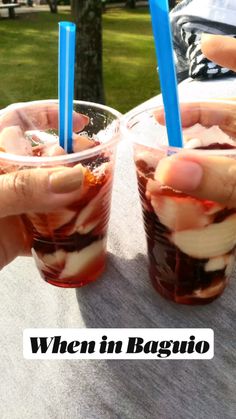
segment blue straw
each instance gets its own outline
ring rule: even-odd
[[[60,144],[68,154],[72,152],[73,115],[73,108],[74,86],[74,77],[75,55],[75,45],[76,25],[70,22],[59,22],[59,50],[58,69],[59,73],[58,78],[59,106],[59,138]]]
[[[183,146],[181,122],[178,97],[177,84],[173,52],[172,38],[169,17],[169,11],[168,0],[150,0],[150,6],[155,44],[156,52],[158,63],[160,80],[164,106],[169,145],[173,147],[181,147]]]

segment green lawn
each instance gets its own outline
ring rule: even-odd
[[[14,102],[57,97],[57,54],[58,20],[70,20],[70,14],[64,11],[54,15],[48,12],[41,12],[24,15],[20,15],[16,20],[0,19],[0,108]],[[103,18],[104,54],[103,52],[105,92],[107,104],[123,112],[127,111],[136,105],[153,96],[159,92],[159,86],[156,73],[156,65],[149,13],[144,9],[138,9],[133,12],[122,10],[110,10],[105,13]]]

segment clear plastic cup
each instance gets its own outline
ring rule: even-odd
[[[78,196],[72,204],[51,213],[40,214],[36,213],[28,213],[21,216],[28,235],[32,238],[32,254],[41,275],[48,283],[62,287],[79,287],[97,279],[104,270],[106,261],[106,249],[107,233],[110,210],[116,147],[120,137],[119,119],[120,113],[109,107],[88,102],[74,101],[74,111],[89,116],[91,122],[85,128],[86,132],[90,137],[96,135],[101,144],[89,149],[76,153],[53,157],[22,156],[0,152],[0,173],[2,174],[23,169],[71,167],[80,163],[85,170],[83,189],[78,191]],[[50,111],[58,107],[58,101],[50,100],[24,103],[12,105],[0,111],[0,131],[7,126],[18,125],[24,130],[42,130],[45,125],[44,114],[43,110],[47,109],[50,121]]]
[[[197,199],[165,186],[160,188],[160,184],[155,180],[155,172],[160,160],[183,150],[176,148],[169,147],[165,126],[158,123],[155,116],[156,111],[160,112],[161,108],[156,107],[143,110],[129,116],[122,123],[122,134],[133,143],[134,156],[139,190],[142,206],[145,231],[147,240],[150,277],[155,288],[161,295],[170,300],[184,304],[205,304],[210,302],[221,295],[227,285],[235,263],[236,224],[236,209],[208,200]],[[205,149],[192,149],[190,153],[197,153],[201,156],[224,156],[230,159],[236,159],[236,103],[219,101],[209,101],[200,103],[193,103],[189,105],[189,113],[185,115],[185,124],[189,127],[183,130],[185,138],[190,135],[192,143],[188,142],[188,146],[202,147],[197,138],[197,132],[202,129],[201,125],[195,126],[200,112],[202,125],[212,129],[204,132],[210,143]],[[224,143],[223,135],[227,132],[232,133],[231,145]],[[223,130],[217,139],[216,126],[220,126]],[[213,129],[216,134],[211,140],[207,137],[213,134]],[[189,130],[193,124],[196,134]]]

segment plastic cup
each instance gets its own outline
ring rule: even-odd
[[[91,122],[84,128],[89,136],[96,135],[101,144],[89,149],[76,153],[53,157],[22,156],[0,152],[0,166],[1,174],[22,169],[55,168],[71,167],[80,163],[84,169],[84,184],[72,204],[51,213],[29,213],[21,215],[28,237],[32,237],[32,254],[42,278],[49,283],[61,287],[79,287],[97,279],[104,270],[106,262],[106,249],[107,233],[110,209],[116,148],[120,136],[119,125],[120,113],[109,107],[88,102],[74,101],[74,111],[89,116]],[[0,131],[7,126],[18,125],[24,130],[43,130],[45,125],[44,111],[46,107],[50,119],[50,112],[58,108],[58,101],[50,100],[24,103],[12,105],[0,111]]]
[[[236,226],[236,209],[208,200],[197,199],[165,186],[161,187],[155,178],[155,172],[158,165],[161,160],[175,153],[183,152],[183,149],[169,147],[165,126],[158,123],[154,115],[158,107],[143,110],[129,116],[122,123],[122,134],[133,142],[134,158],[143,213],[144,224],[147,241],[150,277],[156,290],[167,299],[184,304],[207,304],[222,294],[228,282],[234,266],[235,260]],[[203,123],[211,130],[205,131],[206,139],[215,132],[211,145],[204,149],[193,149],[190,153],[197,153],[201,156],[225,156],[231,161],[236,158],[236,149],[226,143],[222,136],[225,132],[216,131],[218,125],[225,131],[233,133],[236,141],[236,126],[233,114],[236,114],[236,103],[223,101],[214,102],[190,103],[186,122],[189,128],[183,130],[184,138],[189,135],[193,145],[202,147],[196,139],[201,126],[195,126],[196,134],[190,136],[191,120],[196,122],[201,111]]]

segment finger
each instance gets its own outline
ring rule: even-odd
[[[21,127],[24,130],[31,130],[38,129],[42,130],[53,129],[58,129],[58,106],[53,104],[36,104],[38,105],[24,106],[15,108],[10,106],[3,113],[0,118],[0,130],[6,127],[17,125]],[[73,112],[73,131],[75,132],[83,130],[89,122],[89,117],[85,115],[79,113]]]
[[[204,55],[210,60],[218,64],[223,67],[236,71],[236,39],[226,36],[221,35],[217,35],[203,34],[201,38],[201,48]]]
[[[64,168],[60,170],[46,169],[39,168],[35,169],[21,170],[0,176],[0,188],[1,192],[0,209],[0,217],[4,217],[12,215],[28,213],[29,212],[36,212],[43,213],[52,211],[59,208],[63,208],[79,198],[82,192],[84,179],[84,170],[81,164],[73,168]]]
[[[178,155],[171,156],[160,161],[155,173],[155,179],[162,184],[191,195],[198,198],[210,200],[218,202],[230,207],[236,207],[236,162],[233,158],[210,156],[202,156],[191,153],[187,153],[183,152]]]
[[[185,104],[181,105],[180,110],[181,118],[183,127],[188,127],[193,125],[197,123],[198,122],[200,123],[201,114],[199,109],[199,105],[198,103],[190,104]],[[161,108],[154,111],[154,116],[158,123],[162,124],[160,125],[165,125],[165,116],[164,109],[161,109]]]
[[[197,123],[201,124],[202,126],[209,127],[216,125],[230,136],[236,136],[236,107],[234,102],[223,103],[219,101],[220,102],[214,103],[209,102],[203,103],[196,103],[182,104],[180,110],[182,123],[183,129],[194,125]],[[161,109],[157,109],[154,113],[154,117],[160,124],[164,125],[165,123],[164,111]]]

